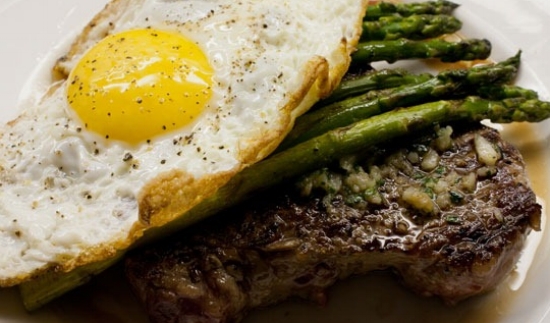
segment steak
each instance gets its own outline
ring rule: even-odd
[[[262,193],[243,205],[225,212],[198,224],[169,239],[130,254],[126,261],[126,273],[135,293],[144,305],[152,322],[239,322],[251,309],[277,303],[290,297],[303,298],[321,304],[327,302],[326,289],[340,279],[377,270],[388,269],[394,271],[405,285],[421,295],[439,297],[451,304],[492,289],[510,273],[519,257],[526,237],[531,229],[539,230],[541,210],[529,185],[522,158],[517,149],[502,140],[497,131],[486,127],[454,125],[435,129],[412,140],[373,149],[358,156],[344,157],[338,164],[318,170],[291,183]]]

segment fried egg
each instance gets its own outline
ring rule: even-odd
[[[0,142],[0,286],[15,285],[53,266],[60,271],[68,271],[88,263],[106,259],[131,246],[147,229],[168,224],[214,193],[242,169],[266,157],[280,142],[292,126],[295,119],[336,86],[345,72],[361,31],[361,20],[368,1],[296,0],[113,0],[82,32],[54,69],[61,79],[53,84],[40,102],[21,111],[18,117],[3,127]]]

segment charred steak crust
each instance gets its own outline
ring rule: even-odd
[[[517,149],[502,140],[496,131],[485,127],[470,129],[455,127],[451,140],[451,127],[445,127],[412,142],[371,152],[368,158],[344,160],[334,168],[320,170],[299,181],[298,191],[293,184],[262,194],[252,202],[199,224],[160,244],[135,252],[126,259],[127,276],[138,297],[144,303],[152,322],[237,322],[251,309],[275,303],[292,296],[302,297],[322,304],[326,301],[325,289],[339,279],[379,269],[393,269],[405,284],[421,295],[435,295],[450,303],[493,289],[513,268],[519,256],[526,236],[531,228],[538,229],[541,211],[525,174],[524,163]]]

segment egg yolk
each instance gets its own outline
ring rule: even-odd
[[[149,29],[139,29],[126,31],[108,36],[94,46],[82,57],[69,76],[67,91],[67,98],[70,105],[82,121],[86,128],[107,138],[135,144],[187,125],[200,115],[211,96],[213,70],[203,52],[195,43],[179,34]]]

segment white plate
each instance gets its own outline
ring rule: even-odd
[[[550,237],[547,230],[530,236],[530,245],[518,271],[495,292],[466,301],[450,309],[437,300],[420,298],[402,289],[391,275],[379,273],[362,278],[354,278],[341,283],[331,290],[328,308],[320,308],[307,304],[290,302],[265,310],[254,312],[247,318],[246,323],[265,322],[317,322],[321,323],[392,322],[504,323],[521,322],[550,323],[550,280],[546,277],[550,269]],[[55,57],[48,54],[62,42],[73,35],[102,7],[106,0],[85,1],[79,0],[0,0],[0,120],[9,120],[15,116],[18,103],[31,101],[38,85],[32,87],[24,86],[31,77],[45,73]],[[550,66],[547,61],[550,50],[550,3],[545,0],[455,0],[462,5],[455,13],[464,21],[463,33],[470,37],[482,37],[490,39],[494,45],[493,58],[499,60],[511,56],[519,49],[523,50],[523,67],[517,83],[537,90],[543,99],[550,100]],[[88,285],[75,291],[37,312],[30,315],[24,311],[14,289],[0,290],[0,322],[142,322],[147,321],[139,306],[130,294],[119,269],[114,268]],[[547,187],[550,169],[550,121],[535,125],[522,125],[504,128],[504,135],[521,149],[528,161],[528,170],[535,189],[542,200],[550,201],[550,193]]]

